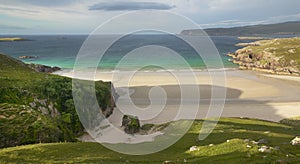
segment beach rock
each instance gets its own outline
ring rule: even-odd
[[[51,73],[58,71],[59,71],[62,69],[58,67],[53,67],[37,64],[28,64],[29,68],[30,68],[38,72]]]
[[[122,127],[124,127],[124,129],[125,133],[130,134],[138,133],[140,130],[140,123],[138,117],[129,115],[124,115],[122,121]]]
[[[234,46],[240,47],[253,46],[260,46],[260,44],[256,43],[239,43]]]
[[[19,56],[19,59],[29,59],[38,58],[38,56]]]
[[[296,136],[291,142],[291,144],[295,146],[296,145],[300,145],[300,136]]]

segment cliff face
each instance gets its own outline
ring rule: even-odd
[[[76,112],[72,93],[74,89],[79,93],[85,88],[74,88],[72,85],[72,79],[35,71],[22,62],[7,56],[0,54],[0,147],[5,147],[43,142],[41,143],[55,142],[76,141],[76,137],[84,132],[84,130]],[[92,92],[96,92],[98,103],[100,107],[99,112],[102,111],[107,117],[112,113],[114,106],[114,99],[111,99],[111,85],[112,84],[100,81],[95,82],[96,87]]]
[[[29,67],[34,70],[38,72],[51,73],[58,71],[59,71],[62,69],[58,67],[53,67],[37,64],[28,64]]]
[[[233,57],[232,62],[239,65],[241,69],[254,70],[261,71],[269,73],[278,74],[291,75],[295,75],[300,76],[300,37],[294,38],[287,38],[279,39],[265,40],[254,42],[243,48],[238,50],[235,53],[227,55]]]

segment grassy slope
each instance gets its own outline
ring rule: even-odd
[[[15,162],[19,163],[28,162],[58,162],[62,163],[67,162],[86,162],[123,163],[127,161],[131,163],[161,163],[164,161],[169,160],[180,163],[185,159],[189,162],[201,162],[208,163],[212,162],[235,163],[245,162],[268,163],[280,160],[287,162],[300,162],[300,146],[291,146],[289,143],[300,130],[297,123],[293,120],[291,125],[286,125],[255,120],[235,119],[227,119],[223,118],[217,127],[208,139],[202,142],[197,142],[198,131],[201,125],[201,121],[197,121],[188,133],[176,144],[162,152],[146,156],[128,156],[119,154],[111,151],[96,143],[72,143],[40,144],[1,149],[0,152],[0,163],[7,162]],[[56,80],[60,83],[61,77],[54,76],[41,73],[37,73],[29,69],[22,63],[0,54],[0,89],[7,94],[12,93],[8,98],[11,102],[5,103],[2,95],[0,102],[0,135],[7,134],[10,140],[15,140],[15,136],[22,134],[33,134],[28,127],[34,127],[37,133],[44,132],[43,129],[52,134],[61,133],[62,128],[58,125],[62,121],[54,121],[54,119],[44,115],[35,109],[30,108],[26,103],[30,102],[31,97],[25,96],[35,94],[42,96],[46,96],[41,93],[35,93],[34,86],[46,82],[46,86],[51,87],[47,84],[52,79]],[[268,146],[280,146],[280,150],[270,154],[258,152],[258,146],[242,141],[248,139],[257,140],[263,138],[269,140]],[[200,151],[191,153],[187,150],[194,145],[200,146]],[[36,141],[31,141],[31,137],[23,143],[35,143]],[[246,148],[247,144],[252,145],[252,148]],[[15,105],[11,99],[17,100]],[[227,143],[226,139],[234,139]],[[208,144],[216,145],[209,148]],[[284,123],[291,123],[288,120]],[[269,130],[271,133],[264,133]],[[68,123],[63,125],[68,127]],[[24,138],[31,136],[27,135]],[[53,140],[48,141],[53,143]]]
[[[295,37],[293,38],[280,38],[268,40],[262,40],[250,43],[253,44],[238,50],[235,52],[233,62],[239,64],[244,69],[250,69],[257,68],[256,70],[266,71],[274,73],[289,75],[300,75],[300,47],[299,43],[300,41],[300,37]]]
[[[29,68],[23,63],[10,57],[0,54],[0,136],[0,147],[14,146],[23,144],[44,142],[65,141],[75,141],[76,135],[82,133],[83,129],[76,113],[73,102],[72,91],[72,79],[43,73],[39,73]],[[96,90],[98,98],[98,102],[101,102],[100,106],[106,107],[110,102],[110,86],[108,83],[96,82]],[[49,114],[42,114],[40,108],[46,108],[49,112]],[[53,116],[52,113],[56,111],[54,109],[48,106],[53,106],[60,113]],[[29,105],[31,103],[36,103],[35,107]],[[40,103],[41,102],[46,102],[46,104]]]
[[[273,163],[277,162],[286,163],[300,163],[300,146],[293,146],[289,144],[296,134],[300,133],[300,127],[293,126],[263,121],[247,119],[223,118],[219,123],[214,131],[205,141],[197,142],[198,133],[203,121],[196,121],[188,133],[179,141],[171,147],[161,152],[155,154],[143,156],[130,156],[119,154],[109,150],[97,143],[68,143],[46,144],[40,144],[9,148],[0,150],[0,162],[24,162],[71,163],[75,162],[94,163],[161,163],[165,161],[172,161],[176,163],[182,163],[186,160],[192,163],[239,163],[243,162],[252,163]],[[275,147],[279,145],[280,149],[278,151],[274,150],[270,153],[259,153],[258,148],[262,145],[255,145],[250,142],[245,142],[244,139],[249,139],[257,141],[262,138],[266,139],[270,142],[264,145]],[[195,145],[199,146],[200,150],[193,152],[188,151],[190,147]],[[247,149],[247,144],[253,146]],[[210,144],[214,144],[214,146],[207,146]],[[229,143],[225,141],[230,140]]]
[[[299,46],[300,41],[300,37],[296,37],[294,38],[288,38],[278,39],[268,40],[258,41],[256,42],[260,44],[260,46],[251,46],[244,48],[247,49],[251,49],[254,54],[258,54],[262,52],[263,51],[269,52],[278,57],[283,57],[280,61],[282,64],[287,66],[290,65],[290,61],[293,60],[297,63],[295,64],[298,69],[300,69],[300,44]],[[295,52],[290,52],[293,51]]]
[[[37,79],[44,78],[48,76],[47,74],[38,73],[26,66],[23,62],[19,61],[7,56],[0,54],[0,81],[1,86],[10,86],[14,85],[10,82],[26,82],[24,81],[29,82],[35,79]]]

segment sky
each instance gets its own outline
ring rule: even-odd
[[[114,17],[128,12],[148,10],[159,11],[169,11],[181,15],[192,20],[202,28],[229,27],[262,24],[267,24],[291,21],[300,21],[300,0],[208,0],[120,0],[11,0],[7,1],[3,0],[0,4],[0,34],[87,34],[91,32],[104,22]],[[143,20],[135,20],[138,21],[145,21]]]

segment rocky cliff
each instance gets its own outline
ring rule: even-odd
[[[296,37],[294,38],[284,38],[280,39],[264,40],[258,41],[248,44],[248,46],[238,50],[235,53],[227,55],[232,57],[231,61],[236,64],[240,65],[240,69],[249,70],[254,70],[261,71],[269,73],[278,74],[291,75],[295,75],[300,76],[300,37]]]
[[[28,64],[29,67],[34,70],[38,72],[51,73],[58,71],[59,71],[62,69],[58,67],[44,66],[46,65],[36,64]]]
[[[84,132],[84,129],[78,117],[74,104],[73,92],[80,93],[89,88],[90,87],[72,87],[72,79],[55,75],[35,71],[22,62],[13,58],[0,54],[0,147],[6,147],[26,144],[55,142],[72,141],[76,141],[76,137]],[[111,88],[114,87],[109,83],[100,81],[93,82],[86,81],[90,83],[95,83],[95,89],[91,91],[96,92],[97,101],[100,108],[98,112],[102,111],[107,117],[111,114],[115,104],[112,98]]]

